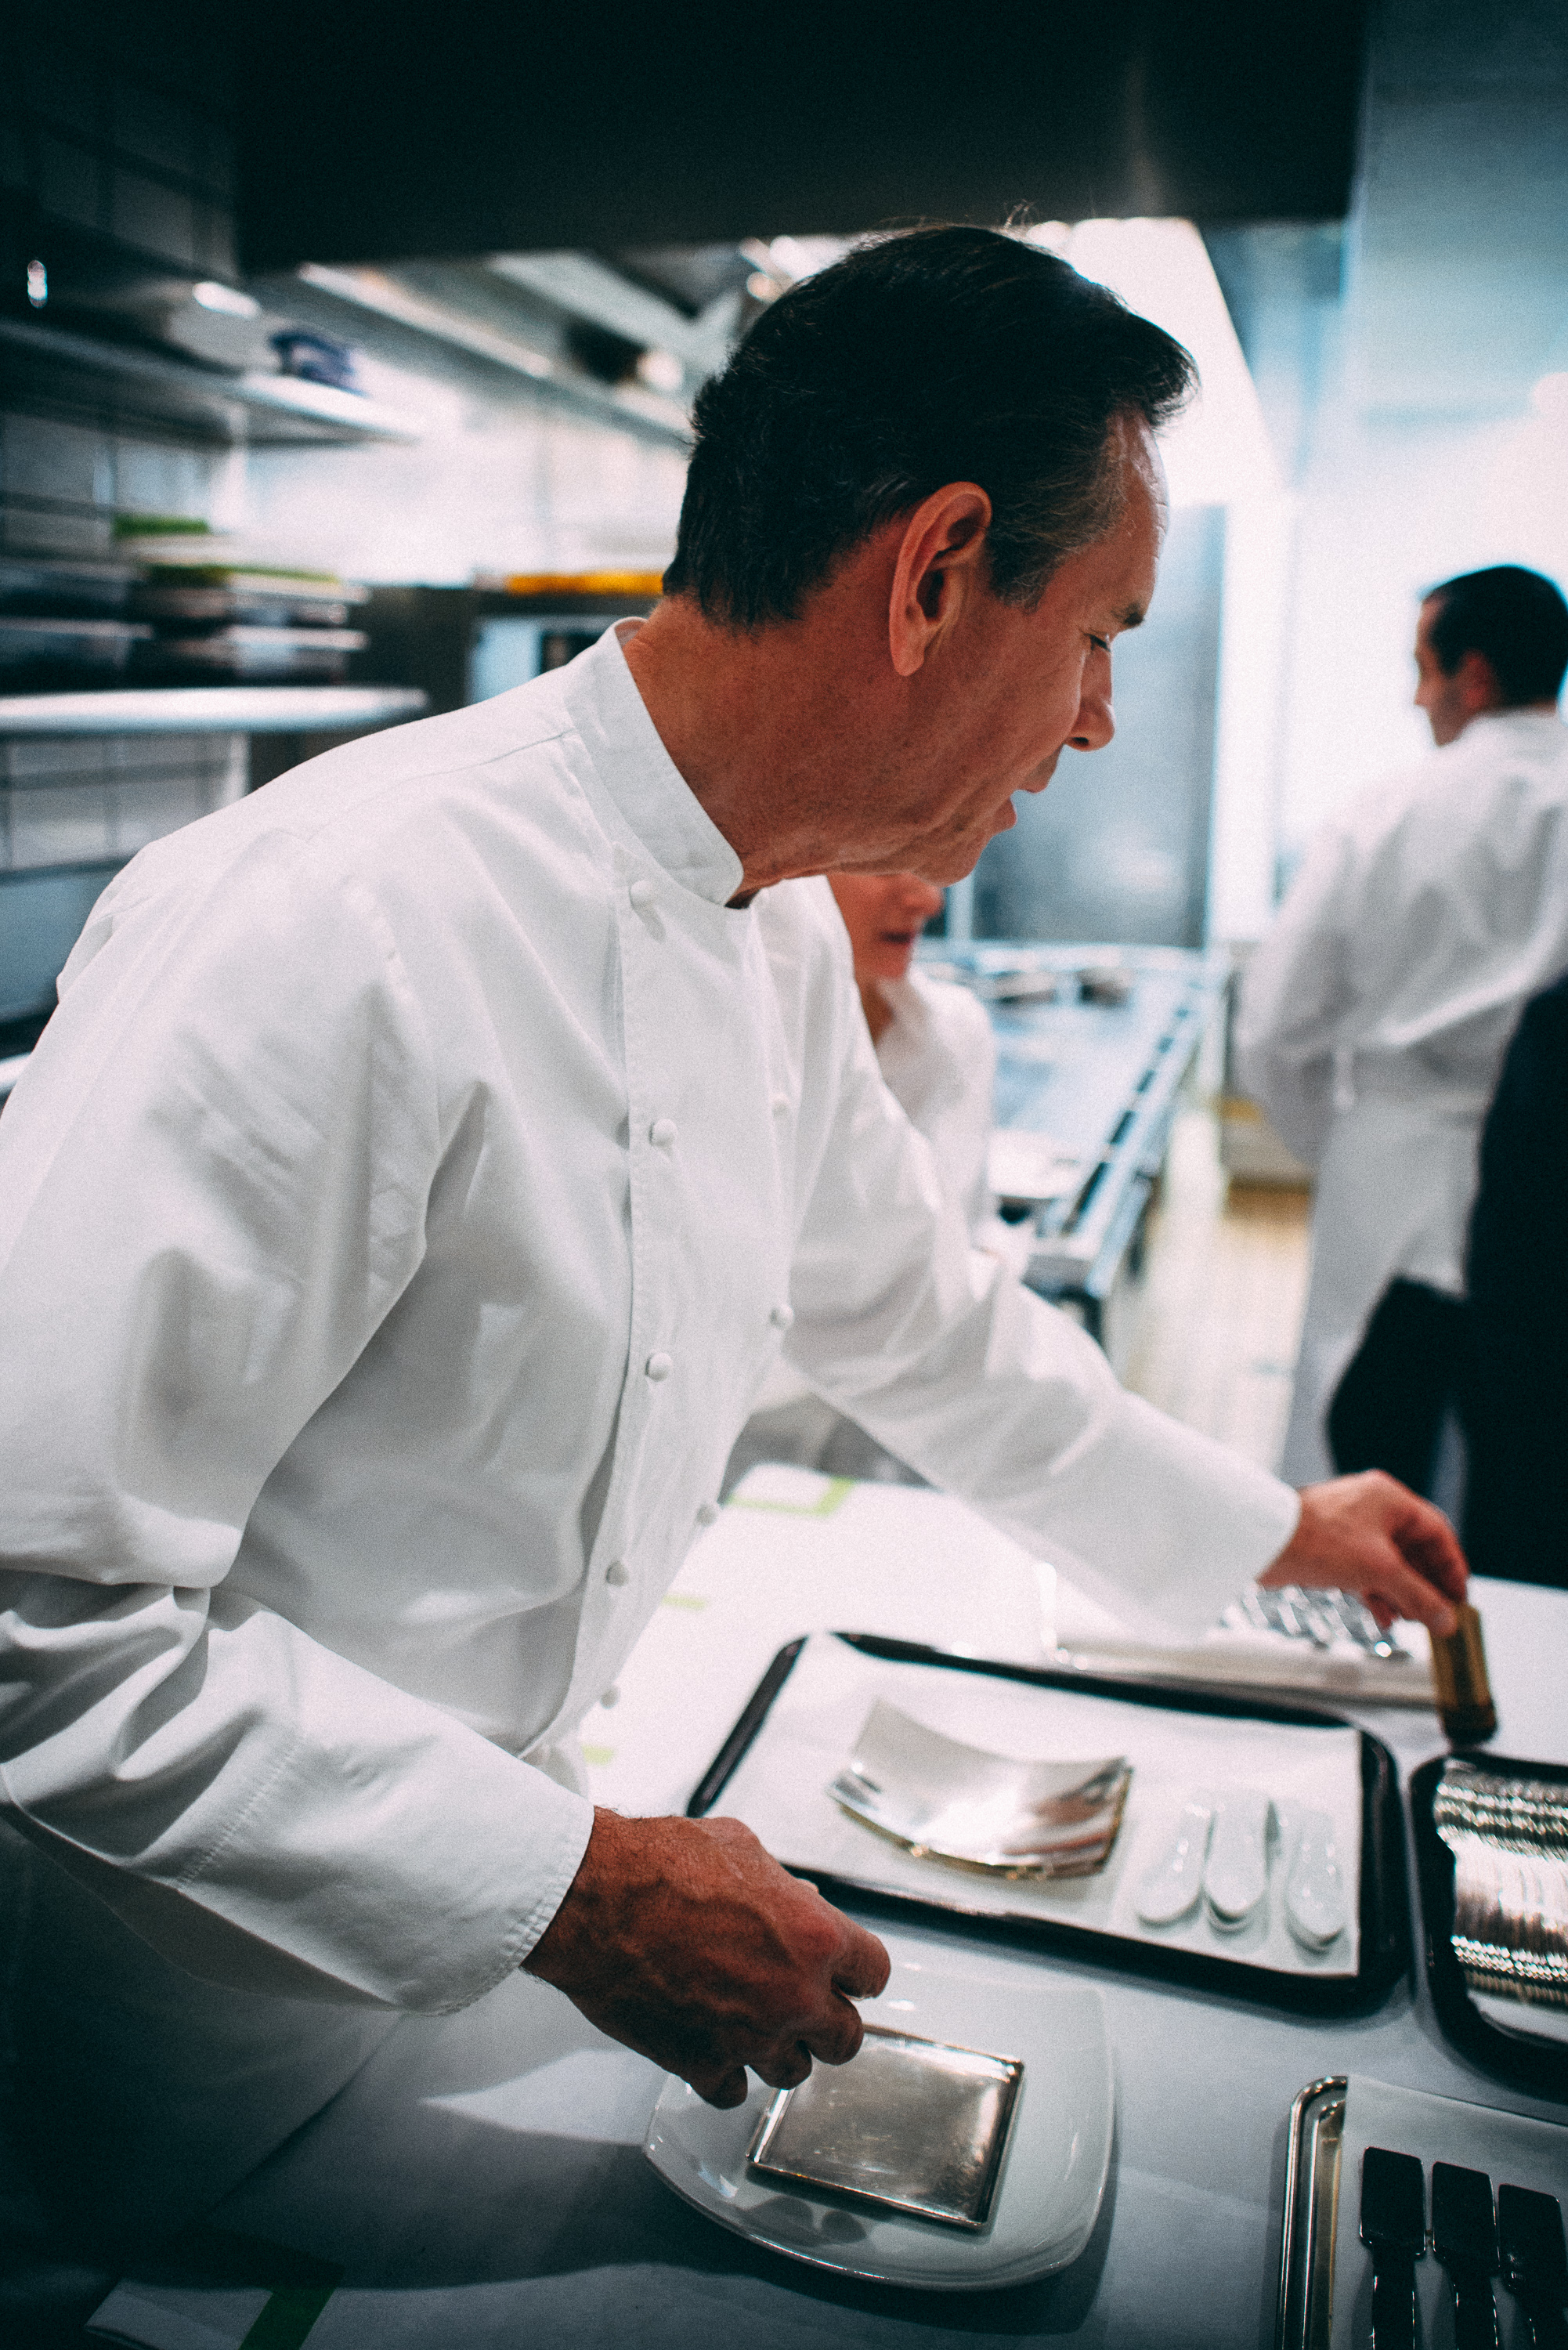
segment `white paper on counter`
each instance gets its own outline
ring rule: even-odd
[[[712,1809],[742,1819],[784,1865],[828,1873],[878,1890],[957,1903],[970,1909],[1059,1922],[1293,1974],[1354,1976],[1359,1964],[1359,1868],[1362,1796],[1359,1734],[1350,1728],[1310,1728],[1190,1714],[867,1657],[828,1634],[809,1640],[753,1744]],[[1021,1758],[1082,1759],[1125,1752],[1134,1773],[1121,1833],[1105,1870],[1092,1877],[1050,1881],[995,1877],[913,1856],[842,1811],[826,1793],[875,1700],[882,1697],[943,1734]],[[1260,1786],[1276,1801],[1321,1810],[1334,1821],[1351,1924],[1326,1953],[1308,1954],[1291,1937],[1283,1914],[1283,1856],[1276,1854],[1263,1909],[1239,1934],[1219,1934],[1199,1911],[1165,1929],[1147,1927],[1136,1914],[1136,1893],[1144,1874],[1165,1848],[1183,1803],[1197,1787]]]
[[[1427,2171],[1427,2210],[1430,2220],[1430,2167],[1438,2160],[1485,2171],[1494,2189],[1504,2182],[1563,2197],[1568,2190],[1568,2128],[1472,2103],[1449,2099],[1353,2074],[1348,2085],[1336,2206],[1331,2350],[1360,2350],[1370,2339],[1372,2261],[1358,2233],[1362,2157],[1368,2145],[1415,2155]],[[1451,2296],[1446,2272],[1430,2251],[1415,2269],[1425,2344],[1452,2341]],[[1499,2281],[1496,2291],[1506,2343],[1514,2305]]]
[[[1149,1677],[1193,1686],[1276,1690],[1282,1694],[1332,1698],[1344,1702],[1394,1704],[1433,1710],[1435,1703],[1429,1641],[1423,1626],[1408,1622],[1397,1623],[1388,1636],[1401,1651],[1400,1660],[1376,1659],[1345,1636],[1325,1650],[1272,1630],[1216,1623],[1199,1642],[1156,1644],[1132,1637],[1112,1614],[1080,1592],[1063,1575],[1042,1579],[1046,1645],[1055,1662],[1070,1669],[1126,1677]]]
[[[613,1704],[591,1709],[580,1729],[593,1800],[635,1815],[681,1811],[780,1647],[817,1628],[868,1631],[1000,1661],[1044,1666],[1037,1562],[950,1496],[916,1488],[858,1483],[794,1466],[760,1464],[743,1480],[714,1524],[701,1535],[620,1675]]]

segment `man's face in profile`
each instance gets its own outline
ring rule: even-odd
[[[1118,517],[1103,537],[1059,565],[1037,604],[1023,609],[978,588],[934,667],[919,756],[905,771],[906,830],[897,855],[881,854],[881,863],[945,884],[971,871],[988,840],[1014,823],[1013,793],[1044,791],[1064,747],[1096,750],[1113,738],[1112,644],[1117,634],[1140,623],[1152,595],[1166,522],[1164,475],[1152,436],[1140,421],[1118,426],[1122,499]]]
[[[1442,747],[1457,739],[1476,712],[1465,689],[1465,671],[1463,662],[1452,675],[1445,674],[1429,633],[1441,610],[1441,599],[1433,598],[1421,606],[1413,652],[1418,676],[1414,703],[1425,712],[1436,746]]]

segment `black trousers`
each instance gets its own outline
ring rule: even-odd
[[[1467,1311],[1464,1302],[1402,1277],[1391,1283],[1376,1307],[1357,1351],[1342,1378],[1328,1409],[1326,1430],[1334,1467],[1342,1474],[1376,1467],[1391,1474],[1421,1494],[1431,1495],[1444,1422],[1450,1409],[1459,1408],[1466,1382]]]

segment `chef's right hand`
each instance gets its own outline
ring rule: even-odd
[[[562,1990],[597,2028],[685,2079],[709,2104],[728,2108],[744,2101],[748,2065],[772,2086],[793,2087],[808,2075],[814,2057],[841,2064],[857,2054],[864,2033],[853,2000],[878,1994],[888,1981],[890,1962],[882,1943],[832,1908],[813,1887],[785,1872],[736,1819],[626,1819],[601,1807],[574,1884],[524,1965]]]
[[[1441,1511],[1383,1471],[1371,1471],[1342,1476],[1302,1489],[1299,1523],[1288,1545],[1257,1580],[1262,1586],[1334,1586],[1358,1594],[1385,1630],[1398,1616],[1421,1622],[1437,1637],[1448,1638],[1457,1627],[1456,1607],[1466,1598],[1469,1568],[1452,1528]]]

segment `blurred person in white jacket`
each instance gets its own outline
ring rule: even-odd
[[[1281,1473],[1301,1482],[1343,1470],[1381,1467],[1429,1492],[1462,1358],[1465,1232],[1476,1189],[1479,1133],[1522,1004],[1568,967],[1568,733],[1555,711],[1568,655],[1568,608],[1552,582],[1518,567],[1500,567],[1442,582],[1422,600],[1416,637],[1417,694],[1437,746],[1422,762],[1355,798],[1314,837],[1270,935],[1247,968],[1237,1028],[1238,1073],[1292,1149],[1315,1170],[1312,1273]]]
[[[986,1229],[995,1206],[985,1175],[992,1123],[996,1055],[990,1020],[971,992],[913,968],[914,947],[923,928],[942,910],[945,893],[916,874],[873,875],[844,872],[827,877],[850,941],[855,979],[882,1076],[918,1132],[929,1142],[945,1191],[958,1204],[972,1236]]]
[[[849,940],[854,976],[881,1076],[915,1130],[929,1145],[943,1192],[959,1209],[973,1243],[999,1256],[1012,1271],[1022,1271],[1028,1241],[999,1218],[987,1178],[996,1057],[991,1023],[982,1006],[968,990],[924,972],[912,964],[917,941],[945,901],[945,891],[915,873],[869,874],[836,872],[827,877]],[[923,1482],[856,1423],[823,1399],[782,1355],[756,1399],[725,1472],[728,1489],[758,1461],[782,1461],[836,1474],[881,1481]]]
[[[1134,1618],[1197,1630],[1247,1577],[1341,1584],[1446,1628],[1466,1570],[1438,1513],[1384,1479],[1343,1480],[1300,1494],[1121,1390],[1092,1342],[973,1249],[875,1062],[828,869],[961,877],[1060,758],[1111,738],[1111,641],[1140,619],[1153,590],[1165,506],[1154,433],[1190,379],[1180,348],[1049,255],[1002,235],[955,227],[867,246],[774,303],[697,403],[695,449],[665,602],[561,670],[478,706],[338,749],[142,852],[100,899],[62,977],[59,1005],[0,1122],[1,1917],[11,2059],[0,2092],[13,2156],[128,2232],[176,2226],[317,2109],[403,2019],[465,2007],[524,1968],[721,2106],[852,2054],[887,1953],[730,1821],[623,1818],[589,1802],[571,1761],[577,1722],[615,1677],[714,1504],[728,1449],[778,1350],[882,1441]]]

